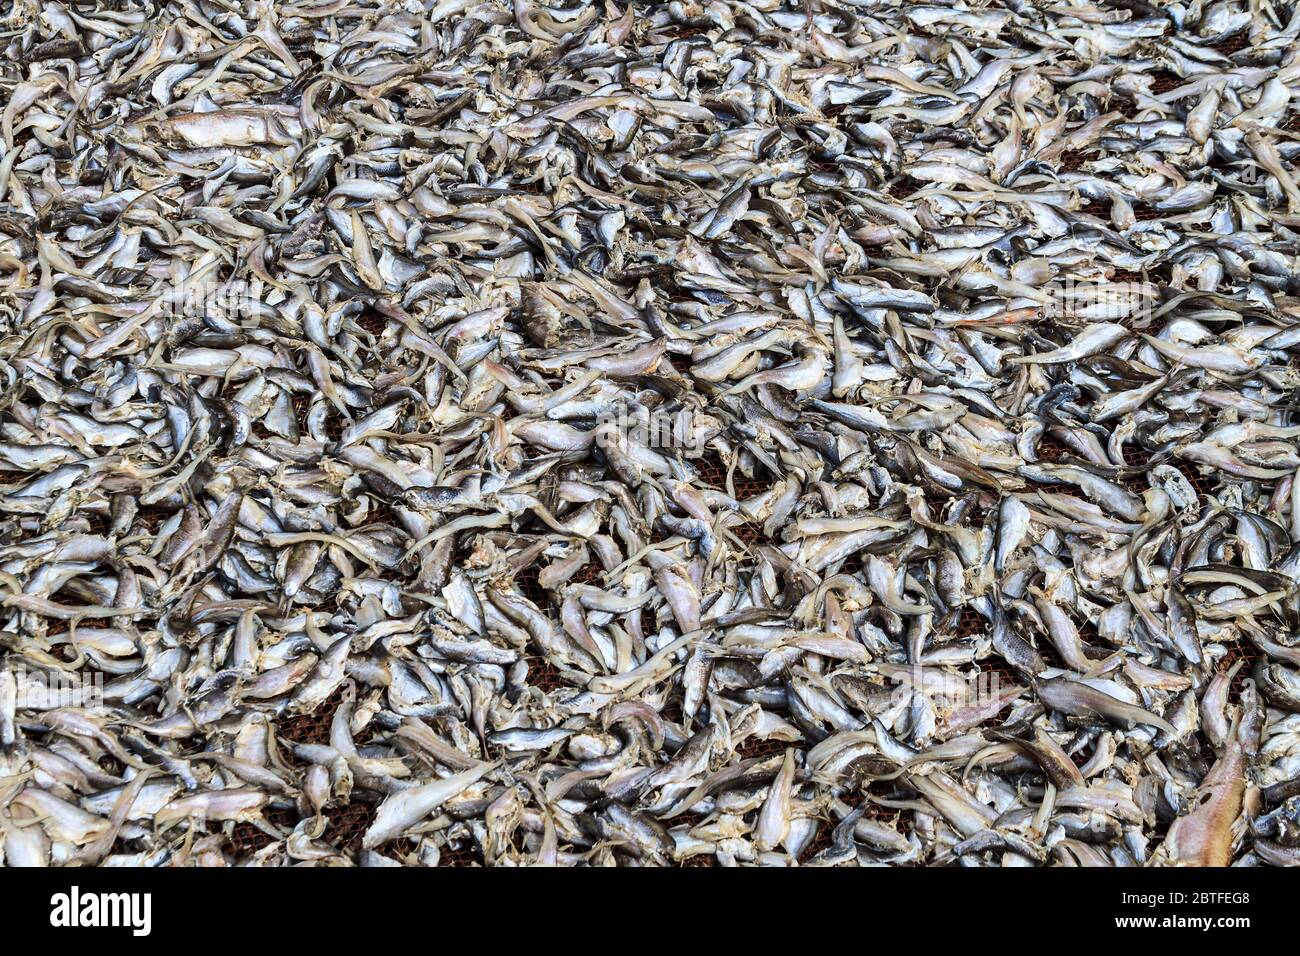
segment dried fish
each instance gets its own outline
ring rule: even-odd
[[[0,18],[0,856],[7,865],[1295,865],[1300,856],[1300,323],[1296,4],[1013,3],[611,3],[129,0],[92,9],[18,0]]]

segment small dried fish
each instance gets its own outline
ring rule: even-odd
[[[1300,362],[1296,4],[761,3],[539,4],[523,0],[241,4],[175,0],[70,6],[15,0],[0,17],[0,850],[5,865],[1117,865],[1294,865],[1300,857]]]

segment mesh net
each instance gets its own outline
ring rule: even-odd
[[[1095,151],[1085,150],[1067,150],[1062,152],[1059,158],[1059,163],[1062,169],[1068,171],[1076,171],[1083,168],[1086,163],[1098,158],[1100,154]]]
[[[1234,54],[1250,46],[1248,35],[1246,31],[1242,30],[1227,38],[1213,45],[1212,49],[1221,54],[1230,57]]]

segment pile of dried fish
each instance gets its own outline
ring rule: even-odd
[[[14,0],[0,24],[0,850],[7,865],[520,865],[1289,865],[1300,862],[1300,305],[1298,284],[1300,3],[1264,0],[902,4],[880,0],[537,4],[522,0],[132,0],[92,5]]]

